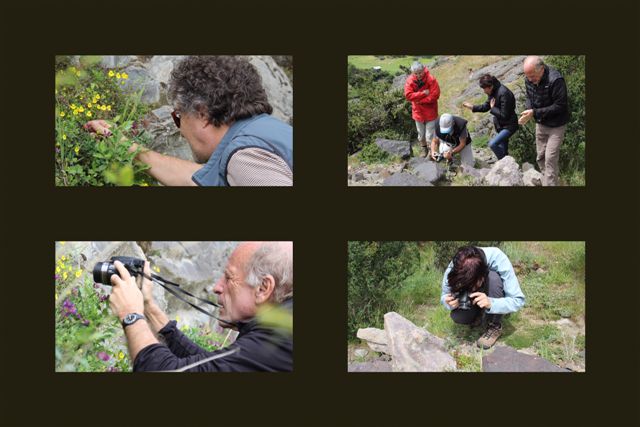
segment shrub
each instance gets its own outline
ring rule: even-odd
[[[400,139],[408,139],[413,131],[413,121],[411,120],[409,103],[405,101],[401,91],[390,91],[393,78],[391,74],[381,71],[375,73],[369,70],[361,70],[350,64],[348,70],[349,91],[348,112],[348,153],[352,154],[362,149],[368,144],[372,144],[376,133],[383,131],[392,131]]]
[[[128,152],[132,141],[144,146],[148,140],[142,129],[141,122],[146,110],[139,102],[140,94],[132,94],[122,89],[129,76],[124,72],[102,68],[99,64],[100,57],[81,57],[80,62],[77,66],[69,66],[56,72],[55,109],[55,184],[63,186],[100,185],[148,185],[151,179],[141,172],[148,167],[133,161],[136,154]],[[108,137],[92,134],[82,128],[85,123],[95,119],[103,119],[112,125],[112,135]],[[64,65],[69,61],[61,57],[57,64]]]
[[[412,273],[418,263],[419,257],[419,251],[416,242],[373,242],[353,241],[348,243],[348,332],[350,337],[355,337],[358,328],[382,325],[384,313],[395,310],[396,303],[390,296],[390,291],[398,287],[403,280]]]

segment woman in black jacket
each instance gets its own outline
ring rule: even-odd
[[[518,129],[518,121],[515,109],[515,98],[512,92],[505,86],[499,82],[497,78],[489,74],[485,74],[479,80],[479,85],[488,96],[487,100],[484,104],[475,106],[468,102],[464,102],[463,106],[469,109],[473,112],[485,112],[489,111],[493,116],[494,125],[496,130],[496,135],[489,141],[488,145],[499,160],[508,155],[508,140]]]

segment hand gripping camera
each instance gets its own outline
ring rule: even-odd
[[[472,302],[469,296],[469,292],[464,290],[459,292],[458,291],[455,295],[455,296],[458,300],[459,304],[458,309],[463,310],[470,310],[472,307]]]

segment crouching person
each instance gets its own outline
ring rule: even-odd
[[[480,326],[486,319],[486,328],[484,333],[477,341],[477,346],[487,350],[493,346],[502,333],[502,316],[507,313],[516,312],[525,305],[525,299],[511,263],[506,255],[499,249],[494,247],[480,248],[472,246],[467,246],[459,249],[445,271],[442,284],[441,301],[445,308],[451,311],[451,317],[454,322],[474,326]]]

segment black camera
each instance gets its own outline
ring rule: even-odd
[[[425,84],[426,83],[419,79],[418,80],[417,78],[416,83],[418,89],[422,88]]]
[[[111,285],[110,277],[114,274],[120,276],[114,264],[114,261],[120,261],[132,276],[137,276],[143,274],[145,261],[142,259],[124,256],[113,256],[110,261],[96,263],[93,269],[93,274],[94,282],[106,285]]]
[[[469,296],[469,292],[465,291],[460,291],[455,295],[458,300],[459,304],[458,309],[465,310],[469,310],[471,309],[473,304]]]
[[[436,158],[434,160],[437,162],[441,162],[444,158],[443,154],[441,153],[436,153],[434,157]]]

